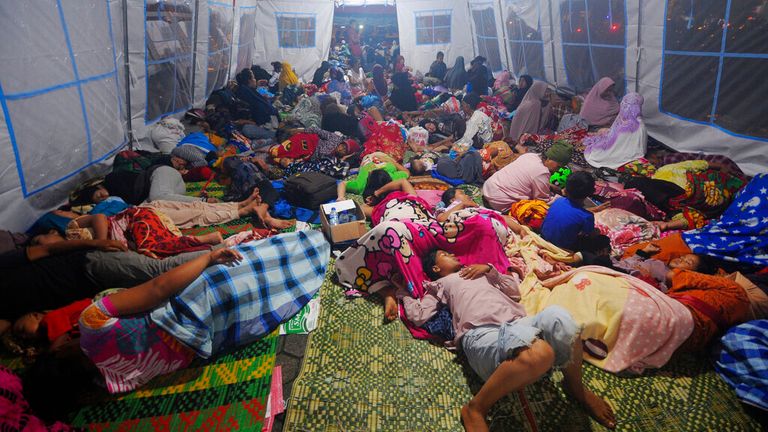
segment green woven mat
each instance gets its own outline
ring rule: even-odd
[[[383,324],[383,309],[377,298],[346,300],[341,288],[330,281],[333,264],[321,292],[321,314],[318,328],[310,334],[303,367],[289,398],[284,431],[462,431],[459,408],[480,388],[480,382],[463,359],[438,346],[413,339],[402,323]],[[732,391],[715,373],[709,363],[684,355],[661,370],[653,371],[641,377],[621,378],[588,365],[584,369],[584,379],[588,387],[608,400],[616,411],[619,431],[748,431],[759,430],[757,423],[745,414]],[[491,412],[491,429],[498,431],[524,430],[569,431],[607,430],[584,414],[580,407],[566,399],[560,385],[553,383],[562,375],[557,372],[522,391],[501,400]]]
[[[73,425],[96,431],[145,431],[218,430],[261,431],[269,393],[278,337],[276,332],[271,335],[247,346],[216,358],[208,364],[198,363],[175,373],[159,377],[137,391],[82,408],[74,417]]]

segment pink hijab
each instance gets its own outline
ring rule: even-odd
[[[495,80],[493,88],[494,90],[498,90],[503,87],[511,85],[510,84],[510,72],[506,70],[503,70],[499,75],[497,79]]]
[[[603,77],[594,85],[586,97],[579,114],[591,126],[605,126],[612,123],[619,111],[619,104],[613,92],[606,95],[603,95],[609,87],[615,83],[611,78]]]
[[[522,134],[527,133],[537,134],[549,119],[550,109],[549,105],[542,106],[542,99],[544,98],[547,87],[546,83],[542,81],[534,81],[518,107],[510,125],[509,137],[517,141]]]

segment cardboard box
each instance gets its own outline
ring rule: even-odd
[[[320,215],[322,230],[329,242],[334,244],[357,240],[367,232],[365,221],[365,216],[360,206],[352,200],[346,200],[337,202],[321,205],[320,211]],[[345,211],[354,209],[357,220],[350,222],[331,226],[328,220],[328,216],[334,207],[338,213]]]

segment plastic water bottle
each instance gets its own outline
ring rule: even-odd
[[[334,226],[339,224],[339,221],[338,214],[335,207],[330,209],[332,210],[331,211],[329,215],[329,222],[330,226]]]

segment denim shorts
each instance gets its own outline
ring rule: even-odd
[[[577,338],[580,330],[568,311],[558,306],[549,306],[536,315],[525,317],[515,321],[505,323],[500,326],[484,326],[472,329],[465,333],[462,338],[461,344],[470,365],[475,372],[485,381],[489,378],[502,361],[514,358],[520,348],[528,347],[538,338],[547,342],[552,348],[555,354],[554,367],[562,367],[568,364],[571,359],[573,341]]]

